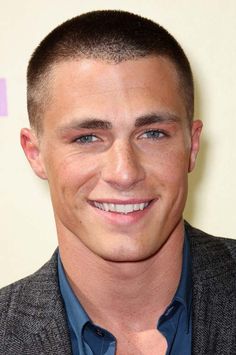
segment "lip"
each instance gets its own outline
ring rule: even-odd
[[[126,226],[134,224],[141,220],[150,210],[154,204],[158,199],[150,199],[147,198],[143,199],[133,199],[125,200],[111,199],[107,199],[89,200],[88,202],[92,209],[93,209],[94,213],[105,220],[105,222],[114,225]],[[103,203],[124,204],[137,204],[142,203],[149,202],[148,206],[142,210],[134,211],[127,214],[119,213],[117,212],[105,211],[98,208],[93,205],[94,202]]]
[[[87,201],[91,204],[95,202],[102,203],[120,204],[139,204],[147,202],[151,203],[154,199],[153,198],[149,198],[137,199],[134,198],[132,199],[123,200],[119,199],[97,199],[89,200]]]

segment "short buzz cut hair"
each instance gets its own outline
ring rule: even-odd
[[[44,38],[34,52],[29,62],[27,74],[27,104],[30,123],[32,128],[37,132],[42,131],[42,118],[50,92],[49,89],[50,85],[48,77],[53,66],[58,63],[72,60],[85,59],[97,59],[117,64],[123,61],[136,59],[148,56],[161,56],[170,60],[174,65],[177,71],[179,78],[179,85],[185,104],[187,116],[190,124],[193,118],[194,104],[194,97],[193,78],[189,62],[183,50],[176,40],[161,26],[150,20],[134,14],[125,11],[111,10],[89,12],[70,19],[57,27]]]

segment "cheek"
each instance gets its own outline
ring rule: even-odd
[[[163,152],[156,153],[149,162],[148,166],[148,170],[152,172],[152,176],[153,174],[158,181],[159,179],[159,183],[167,187],[171,185],[175,186],[179,184],[180,186],[187,179],[189,162],[189,152],[185,149],[177,149],[173,148],[173,149]]]
[[[70,198],[71,195],[80,194],[85,195],[89,191],[91,191],[96,184],[99,176],[99,162],[86,158],[79,156],[71,156],[62,160],[54,161],[53,165],[49,160],[48,178],[49,184],[51,187],[60,198]]]

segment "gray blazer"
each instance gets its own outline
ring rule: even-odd
[[[192,255],[193,281],[193,334],[192,355],[236,355],[236,241],[212,237],[186,224],[189,235]],[[0,290],[0,355],[72,355],[70,341],[65,312],[58,285],[57,268],[57,252],[55,252],[50,261],[34,274]]]

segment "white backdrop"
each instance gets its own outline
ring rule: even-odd
[[[151,18],[165,27],[175,36],[182,45],[191,61],[196,83],[196,116],[204,120],[204,132],[201,151],[196,170],[190,177],[190,193],[185,216],[192,224],[213,234],[236,238],[234,210],[236,203],[236,135],[236,39],[236,0],[216,0],[212,1],[198,0],[127,0],[123,1],[107,0],[92,1],[66,0],[23,0],[19,1],[11,0],[6,1],[0,0],[0,78],[6,79],[7,91],[8,116],[0,116],[0,270],[0,286],[3,286],[34,271],[48,259],[56,246],[56,235],[47,184],[34,176],[24,156],[19,143],[19,132],[21,127],[28,126],[26,107],[26,82],[25,78],[27,63],[32,52],[43,37],[58,24],[80,13],[97,9],[124,9]]]

